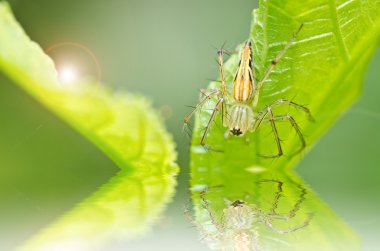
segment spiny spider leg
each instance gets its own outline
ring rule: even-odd
[[[204,97],[208,96],[212,93],[219,91],[219,89],[211,89],[204,88],[200,89],[200,97],[201,95],[200,99],[203,99]],[[210,94],[207,94],[208,93]]]
[[[276,126],[275,122],[275,118],[271,108],[269,106],[267,109],[270,116],[270,118],[269,118],[272,128],[277,146],[278,150],[278,154],[274,155],[268,155],[263,157],[272,158],[278,157],[283,155],[283,153],[281,145],[280,140]]]
[[[212,90],[211,93],[203,97],[199,103],[196,106],[184,119],[184,127],[187,127],[189,122],[191,118],[198,110],[202,108],[205,103],[210,100],[215,96],[221,95],[220,94],[220,90]],[[201,90],[201,93],[204,94],[203,90]]]
[[[275,136],[277,147],[279,151],[277,155],[272,155],[266,156],[267,155],[262,156],[270,158],[274,157],[278,157],[282,155],[282,149],[280,141],[275,123],[277,121],[288,120],[291,124],[293,128],[296,132],[301,142],[301,147],[297,151],[289,156],[293,156],[297,154],[303,150],[306,146],[306,142],[300,128],[294,118],[290,114],[277,116],[274,117],[271,108],[272,106],[287,103],[294,106],[304,110],[306,113],[310,114],[308,108],[287,100],[282,99],[275,102],[270,106],[267,107],[265,112],[260,115],[256,120],[252,130],[254,132],[261,126],[263,122],[271,122],[272,130]],[[270,115],[270,119],[265,119],[268,114]]]
[[[266,111],[260,115],[259,116],[255,122],[255,123],[252,130],[254,132],[261,126],[264,121],[267,122],[265,119],[265,117],[269,115],[269,121],[271,124],[272,129],[276,143],[278,151],[278,153],[273,155],[259,155],[266,158],[274,158],[279,157],[283,155],[283,153],[281,145],[280,140],[275,122],[276,119],[275,118],[273,114],[272,110],[270,106],[269,105],[266,109]]]
[[[228,55],[232,54],[236,54],[240,52],[239,50],[230,50],[224,49],[225,46],[227,42],[226,40],[222,45],[222,46],[218,48],[214,47],[214,48],[218,49],[218,51],[220,50],[224,53]]]
[[[227,113],[227,109],[226,102],[223,102],[222,107],[222,119],[221,117],[222,121],[222,125],[225,126],[227,126],[227,122],[226,117],[228,115]]]
[[[261,88],[263,84],[267,79],[270,74],[273,70],[275,66],[286,52],[292,44],[298,35],[303,26],[303,24],[301,24],[297,31],[293,34],[293,36],[289,41],[281,52],[272,60],[270,65],[267,69],[264,75],[260,81],[258,83],[255,91],[255,95],[253,103],[253,106],[256,107],[258,102],[259,94]]]
[[[289,155],[292,156],[293,156],[299,153],[303,150],[304,150],[306,146],[306,142],[300,128],[295,120],[291,115],[287,114],[288,115],[284,115],[276,116],[274,120],[276,121],[287,120],[289,121],[296,132],[301,142],[301,146],[298,150],[291,154]]]
[[[312,115],[310,111],[307,107],[294,102],[286,99],[279,99],[271,104],[270,107],[272,107],[282,105],[287,105],[292,106],[296,108],[301,110],[306,113],[310,121],[315,122],[315,120]]]
[[[220,109],[220,107],[224,102],[224,98],[222,97],[223,98],[219,98],[218,102],[217,102],[210,118],[204,132],[200,143],[201,143],[202,146],[204,146],[206,145],[205,140],[208,132],[211,126],[213,121],[214,121],[216,116]]]
[[[227,108],[225,103],[225,99],[232,100],[228,92],[225,78],[224,69],[223,53],[223,49],[218,49],[218,57],[219,73],[221,81],[221,86],[219,90],[217,90],[206,96],[199,102],[193,111],[188,114],[184,119],[184,126],[187,126],[191,117],[209,100],[215,96],[219,97],[218,101],[215,106],[212,114],[203,134],[201,141],[201,145],[205,146],[205,142],[206,136],[219,110],[222,109],[222,120],[223,126],[225,123],[225,117],[227,113]]]
[[[235,54],[237,54],[241,52],[238,50],[223,50],[224,53],[228,55]]]
[[[225,98],[226,96],[228,100],[232,100],[232,98],[229,93],[227,89],[226,80],[225,78],[224,67],[223,53],[223,49],[219,49],[218,52],[218,60],[219,72],[219,76],[221,80],[221,86],[222,94]]]
[[[206,102],[210,100],[215,96],[219,96],[220,94],[220,90],[210,89],[201,89],[200,92],[200,99],[199,103],[195,106],[191,112],[185,116],[182,130],[186,135],[189,140],[190,141],[191,141],[191,137],[192,131],[190,126],[189,125],[190,120],[192,116],[194,116],[197,111],[201,109]],[[209,92],[209,94],[205,93],[208,92]]]

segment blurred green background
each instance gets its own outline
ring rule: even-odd
[[[86,46],[95,54],[101,66],[103,82],[117,90],[126,90],[143,94],[152,99],[155,107],[165,110],[167,127],[177,142],[181,170],[177,194],[160,223],[153,227],[153,231],[143,238],[129,243],[128,250],[151,250],[159,244],[167,250],[208,250],[205,246],[199,243],[197,232],[183,216],[183,205],[188,201],[188,161],[189,142],[182,132],[182,119],[196,101],[199,89],[207,86],[208,79],[217,78],[216,48],[226,42],[226,48],[230,49],[248,37],[252,9],[257,6],[257,2],[250,0],[231,1],[137,0],[88,1],[10,0],[11,5],[16,17],[32,39],[45,48],[64,41],[74,41]],[[10,250],[15,247],[89,195],[116,173],[117,167],[92,145],[0,74],[0,250]],[[380,245],[379,235],[380,223],[380,113],[379,84],[380,50],[378,50],[369,67],[365,80],[363,95],[357,104],[352,107],[301,161],[296,170],[327,203],[361,235],[366,250],[373,250]],[[52,51],[51,55],[58,65],[70,64],[78,68],[79,74],[97,76],[95,64],[88,55],[74,48],[66,47]]]

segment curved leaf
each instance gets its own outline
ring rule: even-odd
[[[160,120],[150,106],[148,101],[143,97],[126,93],[112,92],[97,82],[85,81],[69,85],[65,85],[58,80],[56,71],[53,62],[38,45],[30,40],[19,25],[14,19],[7,4],[3,2],[0,6],[0,67],[7,75],[49,109],[59,116],[85,136],[103,151],[122,169],[129,167],[138,168],[149,162],[157,161],[164,168],[176,160],[176,155],[171,138],[166,132]]]
[[[175,147],[171,137],[164,128],[162,121],[146,99],[140,96],[117,92],[113,92],[93,81],[82,81],[69,86],[65,85],[59,81],[52,61],[37,44],[31,41],[12,15],[8,4],[0,2],[0,70],[28,93],[84,136],[98,147],[120,167],[121,171],[105,185],[82,203],[38,235],[27,244],[23,250],[61,250],[66,244],[72,248],[81,248],[81,250],[94,250],[94,244],[98,248],[102,248],[101,244],[112,238],[121,238],[126,239],[141,235],[163,210],[173,195],[176,182],[174,177],[178,172]]]

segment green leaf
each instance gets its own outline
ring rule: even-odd
[[[354,232],[337,216],[295,175],[287,172],[298,162],[302,154],[292,155],[301,145],[299,139],[289,123],[285,121],[276,123],[283,148],[284,156],[273,159],[260,157],[260,154],[268,155],[278,153],[270,123],[265,123],[254,133],[249,132],[243,137],[230,136],[227,140],[224,135],[227,129],[223,125],[219,113],[206,137],[206,143],[211,150],[202,146],[200,142],[215,106],[217,98],[213,98],[196,113],[191,152],[191,182],[195,216],[193,221],[210,247],[228,250],[249,250],[257,244],[258,251],[261,244],[264,250],[360,250],[360,242]],[[278,63],[263,86],[257,107],[253,107],[256,116],[276,100],[287,99],[309,108],[316,122],[309,121],[304,113],[288,105],[273,107],[274,115],[291,114],[300,127],[307,144],[306,153],[360,95],[366,67],[376,47],[380,31],[380,1],[361,1],[357,0],[339,1],[328,0],[299,1],[261,0],[259,8],[253,11],[252,29],[249,38],[252,44],[254,69],[256,78],[260,80],[273,59],[280,53],[302,23],[304,25],[294,42]],[[232,90],[232,82],[239,63],[240,54],[234,54],[227,61],[224,68],[228,89]],[[228,210],[233,208],[232,202],[240,200],[249,206],[249,210],[242,214],[229,215]],[[287,215],[296,205],[302,189],[308,190],[294,217],[278,217],[276,220],[274,214]],[[306,226],[288,234],[281,234],[275,229],[291,229],[307,221],[309,214],[315,215]],[[275,182],[267,184],[267,180],[283,182],[283,191],[276,190]],[[220,82],[211,82],[208,88],[217,90],[220,86]],[[226,119],[228,120],[230,104],[228,102]],[[278,203],[272,199],[279,195]]]
[[[122,169],[132,168],[136,169],[140,168],[145,169],[146,164],[152,162],[159,164],[160,168],[165,168],[175,162],[176,156],[171,138],[165,130],[162,122],[145,98],[132,94],[111,91],[99,83],[89,81],[85,81],[67,85],[59,82],[53,62],[38,45],[30,40],[19,25],[14,19],[7,4],[2,1],[0,11],[1,22],[0,27],[0,64],[1,70],[45,106],[64,120],[95,144],[103,151]]]
[[[361,92],[363,79],[366,67],[376,47],[380,31],[380,1],[361,1],[357,0],[339,1],[326,0],[310,1],[291,1],[269,0],[260,2],[260,8],[253,11],[252,29],[249,37],[252,42],[254,67],[257,80],[261,78],[273,59],[281,52],[301,24],[304,24],[296,39],[264,84],[260,96],[258,106],[253,108],[256,115],[273,102],[280,99],[287,99],[309,108],[316,122],[309,121],[303,113],[286,105],[273,108],[275,115],[291,114],[299,125],[307,143],[307,152],[337,119],[357,98]],[[250,133],[245,137],[231,137],[227,140],[223,135],[227,129],[221,124],[219,115],[206,138],[206,142],[212,149],[223,151],[222,154],[211,154],[200,146],[200,140],[215,105],[215,99],[203,107],[196,117],[192,149],[194,165],[201,166],[219,163],[228,165],[228,161],[239,159],[250,165],[254,164],[273,169],[277,168],[286,169],[292,168],[303,154],[292,156],[300,147],[300,141],[288,122],[277,122],[279,133],[285,156],[273,160],[262,158],[257,154],[276,154],[277,150],[270,124],[266,122],[256,133]],[[229,91],[238,65],[240,54],[235,54],[224,64]],[[208,88],[214,89],[219,87],[220,83],[212,82]],[[202,161],[198,163],[196,159],[201,159],[202,154]]]
[[[176,182],[174,177],[178,172],[175,147],[171,137],[165,129],[163,123],[156,110],[152,109],[149,101],[141,96],[118,92],[113,92],[95,81],[79,81],[69,86],[62,83],[58,80],[57,75],[53,62],[36,43],[31,41],[14,18],[7,3],[0,1],[0,70],[39,102],[75,129],[99,148],[120,167],[121,171],[104,186],[62,218],[52,225],[59,228],[48,228],[39,235],[26,246],[24,250],[49,250],[58,240],[69,245],[83,245],[87,243],[90,248],[95,243],[104,242],[110,237],[131,238],[142,233],[159,215],[173,195]],[[82,243],[76,243],[78,236],[89,237]],[[90,244],[87,240],[96,238],[96,242]]]

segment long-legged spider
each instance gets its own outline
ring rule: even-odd
[[[313,120],[310,111],[307,107],[286,99],[280,99],[274,102],[261,111],[255,112],[259,99],[261,88],[276,65],[295,40],[303,25],[301,25],[282,51],[274,58],[259,82],[255,80],[254,71],[252,64],[252,53],[251,42],[247,41],[241,52],[241,56],[239,66],[234,78],[232,86],[232,95],[228,91],[224,72],[223,59],[223,49],[218,49],[218,60],[221,85],[219,89],[207,89],[208,94],[203,97],[192,111],[184,119],[184,125],[187,126],[191,118],[197,111],[201,109],[206,102],[216,97],[217,99],[215,106],[202,136],[200,144],[206,146],[206,137],[212,124],[215,120],[217,114],[222,110],[222,120],[223,126],[228,128],[225,135],[227,137],[231,134],[235,136],[242,136],[248,132],[256,132],[264,122],[270,122],[278,151],[277,154],[269,155],[261,155],[264,157],[274,158],[283,155],[281,143],[276,125],[276,121],[289,121],[298,136],[302,146],[294,154],[301,152],[306,146],[306,142],[296,121],[290,114],[275,116],[272,110],[273,107],[281,105],[288,105],[296,108],[304,112],[308,115],[310,120]]]
[[[203,226],[195,223],[204,236],[204,240],[219,250],[229,250],[232,248],[236,251],[252,251],[263,250],[262,240],[259,237],[271,237],[262,235],[258,230],[259,225],[262,225],[269,229],[276,234],[283,235],[298,231],[308,226],[313,217],[313,213],[307,213],[304,220],[300,222],[298,220],[292,221],[300,210],[307,194],[307,190],[299,184],[296,185],[300,191],[298,198],[294,203],[290,211],[284,214],[277,212],[281,197],[285,197],[283,193],[283,182],[278,180],[264,180],[259,183],[272,183],[276,185],[277,189],[272,200],[271,209],[265,210],[255,204],[246,202],[249,199],[242,200],[240,199],[232,201],[224,199],[227,207],[223,209],[221,216],[218,217],[216,212],[211,208],[210,203],[206,198],[207,190],[201,192],[200,195],[202,206],[209,216],[211,223],[217,232],[209,232],[209,226]],[[278,220],[293,226],[286,228],[280,228],[275,225]]]

